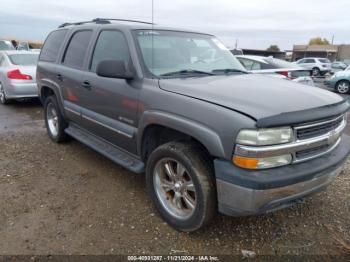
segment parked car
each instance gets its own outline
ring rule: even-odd
[[[350,151],[350,138],[343,133],[346,123],[345,115],[350,106],[349,102],[336,94],[314,87],[305,88],[298,84],[261,75],[247,73],[241,64],[219,40],[213,35],[162,27],[146,23],[105,19],[96,19],[91,22],[64,24],[49,34],[40,55],[37,71],[37,79],[48,135],[54,142],[62,142],[70,136],[82,142],[129,170],[139,173],[146,173],[146,186],[156,208],[168,224],[180,231],[194,231],[209,223],[217,212],[238,216],[263,213],[286,207],[311,194],[322,190],[337,177]]]
[[[253,73],[265,74],[274,77],[282,78],[287,79],[303,84],[314,86],[313,79],[309,76],[311,75],[311,71],[301,67],[289,62],[271,57],[256,56],[248,55],[243,56],[239,55],[235,57],[241,62],[245,69]]]
[[[11,50],[15,50],[15,49],[12,43],[10,42],[12,41],[4,40],[0,40],[0,51]]]
[[[332,67],[331,73],[336,73],[336,72],[345,70],[348,66],[346,63],[340,61],[336,61],[331,64],[331,69]]]
[[[19,42],[16,49],[18,50],[31,51],[36,52],[40,52],[40,49],[36,48],[34,48],[32,44],[31,44],[27,41],[23,41],[25,42]]]
[[[3,104],[7,104],[13,99],[27,98],[38,97],[38,90],[36,82],[36,67],[38,59],[39,54],[37,53],[25,51],[2,51],[0,54],[0,102]]]
[[[304,58],[297,61],[296,64],[307,69],[312,70],[314,76],[317,76],[324,75],[329,72],[331,71],[331,62],[326,58],[319,58],[307,57],[309,58]]]
[[[348,66],[345,70],[341,71],[338,72],[333,75],[324,82],[326,86],[333,88],[339,93],[341,94],[345,94],[350,93],[350,66]]]

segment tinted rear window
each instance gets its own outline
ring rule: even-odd
[[[68,46],[64,56],[63,63],[68,66],[80,69],[82,68],[86,53],[92,34],[92,31],[85,30],[83,31],[79,31],[75,33],[74,34],[71,39]]]
[[[49,34],[41,51],[40,58],[40,60],[45,61],[52,62],[56,61],[59,53],[59,51],[62,45],[64,40],[67,33],[67,30],[59,30],[53,32]]]
[[[13,54],[8,56],[10,60],[13,65],[36,65],[38,60],[38,54]]]

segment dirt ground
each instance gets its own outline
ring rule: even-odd
[[[8,106],[0,106],[0,255],[26,254],[35,255],[62,254],[173,254],[240,255],[243,249],[253,251],[257,254],[268,255],[309,254],[320,255],[324,254],[343,255],[350,254],[350,160],[335,182],[326,191],[308,198],[304,203],[270,214],[252,217],[235,218],[218,215],[211,226],[195,233],[178,233],[163,222],[154,209],[145,190],[145,180],[143,175],[137,175],[127,171],[85,146],[74,140],[64,144],[58,145],[49,140],[42,119],[42,110],[39,102],[17,102]],[[350,136],[350,125],[347,132]]]

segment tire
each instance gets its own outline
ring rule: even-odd
[[[350,82],[346,80],[342,80],[338,82],[337,83],[335,87],[337,92],[341,94],[345,94],[349,93],[350,89]]]
[[[65,133],[65,129],[68,125],[60,111],[57,101],[56,97],[54,96],[50,96],[45,99],[44,104],[44,113],[45,123],[49,137],[55,142],[58,143],[63,142],[68,140],[68,135]]]
[[[312,75],[315,76],[320,76],[321,72],[319,68],[316,67],[312,69]]]
[[[8,99],[6,97],[5,91],[1,82],[0,83],[0,103],[4,105],[6,105],[10,103],[12,101]]]
[[[147,162],[146,173],[146,178],[147,188],[155,207],[162,217],[170,226],[179,231],[189,232],[197,230],[205,226],[210,223],[217,212],[217,205],[215,181],[213,169],[210,165],[211,159],[204,153],[202,149],[195,145],[183,142],[171,142],[160,146],[152,152]],[[176,176],[178,180],[169,177],[169,173],[183,173]]]

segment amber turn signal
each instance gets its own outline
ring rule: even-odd
[[[259,160],[255,158],[248,158],[239,156],[235,155],[237,156],[233,156],[232,160],[234,164],[240,167],[248,169],[257,169],[258,167]]]

